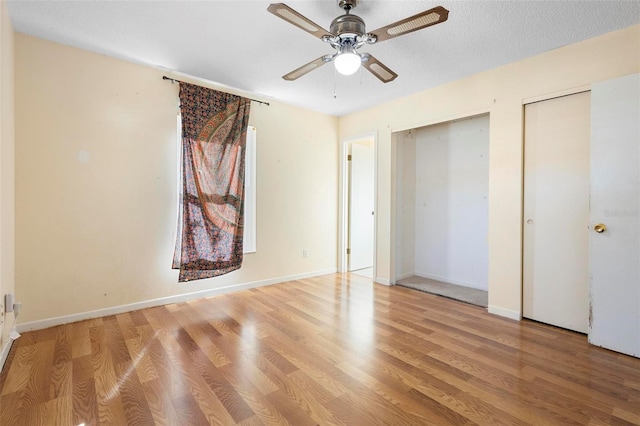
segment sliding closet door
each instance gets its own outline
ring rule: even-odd
[[[588,331],[589,302],[588,269],[589,180],[590,148],[590,94],[587,92],[525,105],[524,218],[523,279],[523,317],[584,333]]]

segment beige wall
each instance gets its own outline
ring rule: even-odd
[[[0,0],[0,7],[0,299],[7,293],[14,293],[15,287],[14,226],[14,178],[15,174],[14,159],[14,86],[13,78],[14,74],[14,34],[6,6],[5,0]],[[12,314],[2,314],[0,318],[4,324],[0,324],[0,353],[6,348],[9,341],[8,335],[14,319]],[[4,306],[4,299],[1,299],[0,305]]]
[[[490,112],[489,255],[489,311],[518,318],[521,310],[521,227],[523,138],[523,100],[548,96],[600,81],[638,72],[640,68],[640,24],[632,27],[549,52],[404,98],[340,118],[340,139],[344,140],[353,136],[376,131],[378,136],[378,186],[377,273],[379,281],[394,280],[393,251],[394,236],[392,232],[395,212],[391,208],[395,203],[391,188],[395,188],[395,147],[392,141],[394,132],[485,112]]]
[[[160,71],[16,33],[16,271],[17,293],[23,304],[21,323],[66,316],[159,298],[253,282],[335,270],[337,261],[338,118],[274,102],[269,107],[253,103],[249,125],[257,126],[257,253],[246,255],[242,270],[213,279],[180,284],[171,266],[176,220],[177,155],[176,122],[178,86],[162,80]],[[302,248],[308,249],[309,258],[302,258]]]
[[[177,156],[175,124],[177,86],[163,81],[159,71],[19,34],[15,36],[16,228],[16,293],[24,305],[20,322],[29,322],[249,282],[274,279],[335,269],[337,253],[338,141],[376,131],[378,140],[377,275],[381,281],[393,279],[393,205],[395,178],[394,132],[486,112],[490,112],[489,302],[493,312],[518,317],[521,300],[522,103],[529,98],[549,96],[599,81],[640,71],[640,26],[634,26],[445,85],[339,119],[274,102],[270,107],[253,104],[250,124],[258,127],[258,253],[247,255],[243,269],[219,278],[178,285],[176,272],[169,268],[173,246],[176,210]],[[13,164],[12,108],[3,102],[1,210],[3,292],[13,286],[12,265],[13,216],[12,201]],[[11,63],[12,31],[5,30],[8,21],[3,8],[2,55],[2,91],[11,91]],[[302,258],[302,248],[308,249],[310,257]]]

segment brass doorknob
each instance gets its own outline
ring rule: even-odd
[[[602,233],[606,231],[607,229],[606,225],[601,223],[599,223],[594,226],[594,228],[595,232],[600,233]]]

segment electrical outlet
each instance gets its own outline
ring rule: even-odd
[[[308,251],[305,247],[305,249],[303,249],[303,258],[308,258]]]
[[[5,295],[5,312],[10,313],[8,312],[13,312],[13,308],[15,301],[15,295],[10,293],[9,293]]]

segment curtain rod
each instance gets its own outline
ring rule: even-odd
[[[162,79],[165,80],[169,80],[172,82],[184,83],[189,84],[194,84],[185,82],[165,76],[163,76]],[[254,99],[250,98],[247,98],[250,100],[254,102],[255,102],[269,106],[270,104],[267,102]],[[237,96],[241,96],[242,97],[241,95],[237,95]]]

